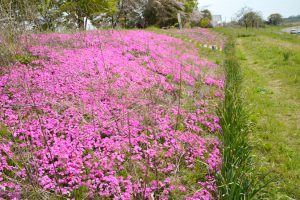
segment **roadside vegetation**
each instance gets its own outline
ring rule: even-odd
[[[270,27],[265,29],[218,29],[218,31],[227,34],[233,34],[237,41],[237,57],[241,65],[242,75],[244,80],[241,86],[241,94],[244,100],[249,107],[251,121],[255,124],[252,132],[250,135],[250,141],[255,155],[254,160],[256,167],[260,173],[269,173],[268,180],[272,181],[267,188],[270,199],[300,199],[300,191],[298,187],[300,184],[300,131],[299,127],[300,117],[300,78],[300,37],[280,32],[283,27]]]
[[[221,171],[216,175],[218,188],[219,198],[228,200],[235,199],[262,199],[264,195],[263,189],[269,184],[265,179],[265,174],[259,175],[261,174],[255,172],[256,168],[252,161],[253,159],[252,148],[249,141],[249,134],[251,130],[251,125],[249,119],[249,112],[247,109],[246,103],[242,98],[241,86],[243,82],[243,78],[241,72],[241,68],[238,60],[236,56],[236,41],[234,37],[229,36],[229,37],[225,46],[225,59],[223,65],[225,69],[226,78],[225,87],[225,98],[221,105],[219,113],[220,119],[220,124],[222,128],[222,133],[220,136],[223,146],[222,157],[222,162],[223,160]]]

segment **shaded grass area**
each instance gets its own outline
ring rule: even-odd
[[[300,60],[300,37],[284,33],[279,32],[279,28],[268,28],[261,30],[251,30],[239,29],[235,30],[227,29],[221,29],[222,33],[234,32],[237,38],[237,56],[241,64],[244,80],[241,93],[243,94],[245,100],[251,109],[250,119],[256,124],[250,138],[256,156],[254,160],[261,173],[270,172],[269,179],[275,180],[268,186],[269,199],[300,199],[300,128]]]

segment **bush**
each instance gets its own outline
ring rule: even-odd
[[[199,26],[203,28],[207,28],[211,27],[210,20],[207,18],[202,18],[199,23]]]

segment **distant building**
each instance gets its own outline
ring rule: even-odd
[[[222,16],[220,15],[213,15],[212,18],[212,26],[215,27],[222,26],[223,22],[222,24]]]

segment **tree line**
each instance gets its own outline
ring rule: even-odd
[[[184,24],[199,25],[202,18],[202,24],[208,26],[211,19],[211,13],[207,10],[200,12],[197,5],[197,0],[0,0],[0,27],[8,24],[24,28],[45,31],[49,30],[52,31],[63,28],[68,29],[76,28],[82,30],[86,29],[88,24],[91,24],[95,27],[108,27],[113,28],[117,27],[128,28],[142,28],[153,25],[161,27],[172,26],[176,26],[178,13],[180,14]]]
[[[235,22],[240,26],[242,26],[248,28],[256,28],[263,27],[267,24],[268,25],[279,25],[283,22],[283,18],[281,14],[277,13],[270,14],[266,21],[264,21],[262,16],[260,12],[258,11],[254,11],[253,9],[246,7],[245,7],[238,11],[237,15],[236,13],[236,18]]]

